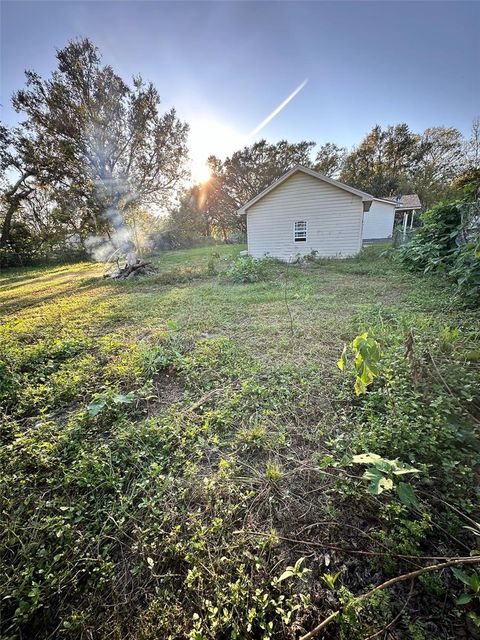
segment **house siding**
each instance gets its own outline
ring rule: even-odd
[[[395,212],[395,205],[377,201],[373,201],[369,211],[364,213],[363,232],[363,240],[392,238],[393,231]]]
[[[248,251],[251,256],[258,258],[266,254],[284,260],[288,260],[297,255],[306,255],[315,249],[321,257],[345,257],[355,255],[362,247],[363,203],[361,197],[324,182],[302,172],[297,172],[250,207],[247,211],[247,229]],[[307,242],[294,242],[294,222],[303,220],[307,222]]]

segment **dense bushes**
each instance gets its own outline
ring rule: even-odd
[[[260,259],[256,259],[249,256],[241,256],[232,261],[226,271],[227,278],[236,283],[250,283],[257,282],[266,278],[268,267],[274,262],[272,258],[267,257]]]
[[[79,247],[70,247],[72,248],[45,249],[29,250],[25,252],[19,252],[8,250],[0,250],[0,268],[12,267],[35,266],[39,266],[51,264],[69,264],[89,260],[90,256],[86,250]]]
[[[458,292],[464,297],[465,301],[473,305],[480,300],[480,237],[474,242],[470,242],[464,245],[455,251],[454,259],[448,274],[454,281]]]
[[[456,290],[462,297],[467,304],[473,304],[480,299],[480,237],[473,232],[466,239],[468,226],[478,224],[478,219],[480,212],[478,205],[462,201],[456,201],[448,203],[440,203],[422,215],[423,225],[408,244],[400,249],[400,258],[405,265],[412,270],[420,270],[425,273],[436,272],[445,274],[454,284]]]
[[[148,244],[153,252],[170,250],[183,249],[198,247],[202,247],[213,246],[219,243],[218,239],[210,236],[201,236],[191,235],[189,236],[177,230],[168,230],[161,233],[154,232],[154,235],[148,239]]]

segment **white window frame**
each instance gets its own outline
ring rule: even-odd
[[[306,220],[294,221],[293,232],[293,236],[294,242],[307,242],[308,232],[308,224]],[[297,225],[303,225],[302,229],[297,229]]]

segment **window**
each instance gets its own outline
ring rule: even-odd
[[[307,238],[307,221],[298,221],[294,223],[294,242],[305,242]]]

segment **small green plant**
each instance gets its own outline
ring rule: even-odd
[[[382,355],[377,341],[366,332],[354,338],[350,346],[354,356],[353,365],[356,374],[355,385],[355,391],[357,395],[365,393],[368,386],[372,384],[374,380],[379,374],[379,363]],[[347,365],[348,361],[347,355],[349,347],[345,344],[340,358],[337,365],[342,372]]]
[[[335,584],[337,580],[341,574],[341,571],[338,572],[334,574],[326,573],[322,573],[321,579],[327,586],[331,591],[335,591],[335,588],[336,590]]]
[[[459,605],[466,605],[473,601],[478,601],[480,606],[480,573],[473,569],[470,573],[468,573],[456,567],[452,567],[452,572],[458,580],[459,579],[468,589],[468,591],[463,593],[457,598],[456,603]]]
[[[303,261],[307,263],[316,263],[320,261],[321,259],[317,250],[312,250],[312,251],[304,256],[303,257]]]
[[[240,429],[236,436],[236,439],[243,448],[256,448],[261,449],[267,447],[269,440],[269,434],[265,425],[260,424],[256,424],[248,428]]]
[[[115,393],[113,390],[109,390],[102,393],[96,393],[87,408],[87,412],[90,417],[95,417],[107,407],[124,404],[132,404],[135,400],[135,395],[133,391],[126,394]]]
[[[360,597],[356,597],[349,589],[342,585],[337,590],[337,597],[342,606],[342,609],[338,619],[339,625],[339,640],[364,640],[375,632],[379,626],[386,625],[391,613],[389,602],[389,594],[385,591],[379,591],[370,595],[368,600],[364,600]]]
[[[218,261],[220,260],[220,256],[218,252],[212,252],[209,257],[208,259],[207,266],[207,275],[212,276],[216,275],[218,273],[217,268]]]
[[[265,477],[270,484],[277,484],[283,477],[283,472],[279,465],[275,463],[271,462],[267,462],[265,469]]]
[[[304,580],[306,575],[312,571],[304,566],[302,566],[306,558],[302,557],[296,561],[295,565],[291,566],[287,566],[286,570],[275,580],[275,584],[278,584],[282,582],[287,579],[295,577]]]
[[[394,460],[389,460],[373,453],[366,453],[353,456],[352,463],[357,464],[368,465],[363,475],[364,479],[369,481],[369,491],[374,495],[379,495],[384,491],[388,491],[396,488],[399,499],[407,506],[418,506],[418,501],[410,484],[403,482],[396,482],[397,478],[407,474],[417,473],[419,469],[416,469],[407,464]]]

